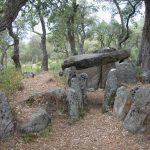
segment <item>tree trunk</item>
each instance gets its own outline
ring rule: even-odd
[[[46,48],[46,36],[42,36],[41,39],[41,46],[43,54],[43,57],[41,69],[44,71],[48,71],[48,56]]]
[[[67,25],[67,30],[68,38],[70,46],[71,51],[73,55],[77,55],[76,47],[75,42],[74,28],[74,16],[72,16],[68,18]]]
[[[43,16],[40,15],[40,21],[42,26],[42,30],[43,32],[41,36],[41,47],[43,55],[43,58],[41,68],[43,71],[48,71],[48,57],[46,45],[46,33],[45,22]]]
[[[126,22],[124,22],[123,12],[122,12],[118,2],[116,1],[118,0],[113,0],[113,1],[115,4],[117,8],[121,21],[122,31],[119,37],[118,38],[118,49],[121,49],[122,48],[122,44],[127,41],[130,36],[129,26],[129,22],[131,18],[135,13],[138,6],[141,2],[141,0],[136,0],[136,3],[134,4],[130,1],[128,1],[129,4],[132,9],[130,13],[128,15],[126,19]]]
[[[4,15],[3,14],[1,18],[0,16],[0,32],[4,30],[14,21],[18,14],[18,13],[21,9],[26,3],[28,0],[7,0],[5,7],[5,9],[3,13]]]
[[[77,11],[78,5],[76,4],[76,0],[73,0],[72,5],[72,12],[70,12],[69,16],[68,16],[66,24],[67,24],[67,33],[70,46],[71,51],[73,55],[77,55],[76,47],[75,42],[75,33],[74,28],[75,16]]]
[[[79,54],[84,54],[84,40],[81,34],[77,33],[76,32],[78,46],[79,52]]]
[[[145,20],[143,30],[141,44],[141,50],[140,48],[139,53],[138,57],[139,55],[138,61],[139,59],[139,64],[141,64],[143,73],[148,72],[150,72],[150,1],[148,0],[143,1],[145,2]]]
[[[9,35],[13,38],[14,42],[14,49],[12,58],[14,62],[16,69],[21,69],[21,66],[19,54],[19,39],[18,35],[13,32],[12,23],[10,26],[9,24],[8,31],[9,31]]]
[[[4,65],[4,60],[6,52],[2,52],[0,63],[3,67]]]

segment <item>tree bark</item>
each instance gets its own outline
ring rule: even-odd
[[[76,4],[76,0],[73,0],[72,5],[72,12],[70,12],[70,13],[67,20],[66,25],[67,23],[67,33],[70,46],[71,51],[73,55],[77,55],[76,47],[75,40],[75,34],[74,27],[75,17],[77,10],[78,5]]]
[[[3,67],[4,66],[4,62],[5,60],[5,65],[7,68],[7,51],[10,47],[14,45],[15,44],[10,44],[12,45],[6,45],[6,47],[1,46],[0,48],[2,49],[1,53],[3,54],[1,56],[0,63]]]
[[[141,44],[141,48],[139,49],[138,60],[139,62],[137,63],[141,64],[143,73],[145,72],[149,72],[150,70],[150,1],[148,0],[144,0],[145,4],[145,20],[143,30]]]
[[[46,33],[45,22],[43,16],[40,15],[40,21],[42,26],[42,30],[43,32],[41,36],[41,47],[43,55],[43,58],[41,68],[43,71],[48,71],[48,57],[46,45]]]
[[[21,69],[20,57],[19,54],[20,53],[19,50],[20,52],[19,47],[19,39],[18,35],[13,32],[12,24],[10,24],[7,28],[9,32],[9,35],[13,38],[14,42],[14,49],[12,58],[14,62],[16,69]]]
[[[3,67],[4,65],[4,60],[6,53],[6,51],[3,51],[1,57],[0,63]]]
[[[0,32],[4,30],[14,21],[18,14],[18,13],[21,9],[26,3],[28,0],[7,0],[6,4],[6,8],[3,13],[5,14],[1,17],[0,18]]]
[[[121,33],[118,38],[118,49],[121,49],[122,48],[122,44],[127,41],[130,36],[129,23],[129,22],[131,18],[135,13],[136,12],[136,8],[137,8],[141,1],[142,0],[137,0],[135,4],[132,4],[132,2],[128,1],[128,3],[132,9],[131,13],[129,13],[127,17],[126,22],[124,22],[123,15],[121,11],[121,9],[118,2],[116,1],[118,0],[113,0],[113,1],[115,4],[117,8],[120,18],[121,22],[121,26],[122,30]]]

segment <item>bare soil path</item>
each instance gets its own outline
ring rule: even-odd
[[[0,141],[0,150],[150,150],[150,133],[134,135],[123,129],[122,123],[113,116],[111,112],[104,114],[101,113],[101,103],[103,96],[103,90],[99,90],[95,92],[88,92],[88,98],[90,102],[90,108],[84,118],[73,124],[70,124],[66,116],[58,112],[55,112],[52,117],[52,130],[47,135],[36,138],[33,141],[25,143],[21,135],[16,134],[15,138],[11,138],[6,141]],[[10,99],[10,103],[13,108],[28,95],[34,92],[45,91],[53,87],[62,86],[57,80],[54,76],[47,72],[39,75],[34,78],[26,79],[23,80],[24,87],[23,91],[18,92]]]

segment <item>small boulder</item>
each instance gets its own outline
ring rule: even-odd
[[[0,92],[0,138],[6,138],[10,136],[14,133],[14,123],[13,118],[9,104],[8,100],[4,93],[2,92]]]
[[[48,94],[51,98],[52,97],[56,99],[62,100],[66,99],[66,90],[65,89],[60,87],[56,87],[56,88],[51,89],[47,92],[47,96]]]
[[[19,131],[22,133],[27,133],[38,132],[46,128],[49,124],[50,122],[51,124],[51,120],[48,114],[45,110],[41,109],[39,109],[39,110],[35,112],[32,114],[30,115],[32,116],[28,116],[28,118],[18,125]]]

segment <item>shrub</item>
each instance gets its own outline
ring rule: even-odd
[[[22,84],[21,79],[22,81],[22,76],[21,71],[17,71],[16,69],[12,67],[9,67],[5,69],[1,72],[0,73],[0,90],[4,92],[8,95],[12,95],[14,93],[18,90],[22,88],[23,85]]]
[[[39,74],[41,71],[41,64],[37,63],[38,64],[26,64],[22,65],[22,72],[32,72],[36,74]]]
[[[137,55],[137,49],[136,48],[132,48],[131,53],[131,58],[134,64],[136,63]]]
[[[49,62],[49,69],[52,70],[59,70],[61,68],[62,60],[56,60],[58,61],[53,60],[49,60],[48,64]]]

